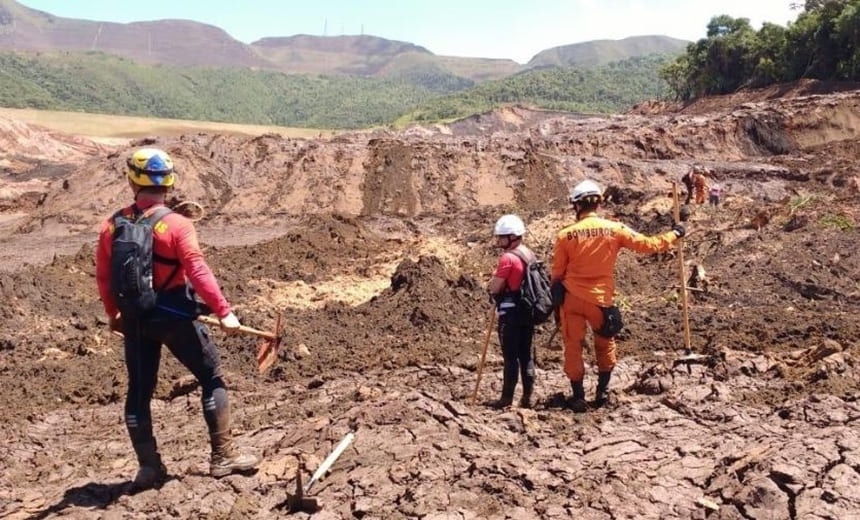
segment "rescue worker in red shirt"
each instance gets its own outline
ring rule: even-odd
[[[222,329],[233,333],[241,325],[223,295],[213,274],[204,259],[193,224],[181,214],[170,212],[153,226],[153,285],[158,295],[158,308],[141,318],[134,319],[120,315],[111,287],[111,262],[114,219],[121,215],[129,217],[151,214],[165,205],[165,197],[174,185],[176,178],[171,157],[161,149],[145,148],[136,151],[127,161],[127,179],[134,196],[134,203],[120,210],[102,224],[96,254],[96,276],[99,292],[111,329],[124,334],[124,349],[128,380],[125,415],[127,429],[140,466],[132,484],[140,490],[157,486],[167,477],[152,430],[150,403],[156,384],[162,344],[196,377],[202,388],[202,406],[211,441],[210,473],[215,478],[254,469],[260,461],[256,456],[240,453],[233,444],[230,426],[230,410],[218,352],[206,327],[195,319],[198,314],[187,309],[196,303],[188,283],[220,321]]]
[[[594,333],[594,345],[599,373],[594,405],[598,407],[606,403],[611,375],[616,363],[616,345],[614,337],[621,329],[621,316],[613,301],[615,287],[614,270],[619,250],[624,247],[642,253],[655,253],[668,250],[678,238],[684,236],[685,228],[677,223],[671,231],[651,237],[640,234],[621,223],[599,217],[596,212],[602,199],[602,190],[592,180],[585,180],[573,188],[570,199],[577,214],[577,222],[561,230],[557,235],[551,272],[551,283],[561,282],[566,290],[560,314],[564,347],[564,371],[570,381],[573,394],[569,406],[577,413],[585,412],[587,408],[583,383],[585,369],[582,357],[586,334],[586,324]]]
[[[518,375],[522,375],[523,388],[519,406],[531,409],[535,382],[535,372],[532,342],[534,331],[534,325],[526,315],[520,300],[520,287],[525,275],[526,264],[536,261],[534,253],[522,243],[526,229],[523,222],[517,215],[504,215],[495,223],[494,230],[496,244],[502,251],[496,270],[488,285],[488,291],[495,300],[498,319],[498,333],[504,361],[502,393],[500,399],[492,404],[497,408],[504,408],[511,405],[518,380]]]

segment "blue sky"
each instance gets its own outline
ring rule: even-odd
[[[783,25],[796,18],[797,12],[790,9],[791,0],[417,0],[247,0],[240,2],[233,0],[18,0],[24,5],[60,16],[101,21],[126,22],[174,18],[190,19],[218,26],[240,41],[249,43],[265,36],[286,36],[296,34],[334,35],[362,33],[415,43],[439,55],[509,58],[524,63],[541,50],[556,46],[597,39],[618,39],[633,35],[661,34],[691,41],[703,37],[708,20],[717,13],[749,18],[757,29],[764,20]]]

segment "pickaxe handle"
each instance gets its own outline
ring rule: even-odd
[[[263,331],[246,326],[240,325],[238,331],[270,340],[277,341],[278,339],[276,335],[270,332]],[[197,320],[207,324],[220,327],[221,323],[218,319],[210,316],[200,315]]]

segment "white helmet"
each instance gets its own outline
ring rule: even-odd
[[[500,236],[511,235],[519,236],[520,237],[524,235],[526,230],[523,222],[517,215],[509,214],[499,218],[494,227],[494,235]]]
[[[596,183],[590,180],[584,180],[575,186],[571,192],[570,196],[570,200],[572,203],[576,203],[587,197],[595,196],[600,197],[602,196],[602,191]]]

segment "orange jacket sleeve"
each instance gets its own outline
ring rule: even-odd
[[[646,236],[635,231],[624,225],[620,225],[616,231],[616,235],[621,246],[640,253],[654,253],[668,251],[677,239],[677,235],[672,231],[653,236]]]
[[[96,278],[99,294],[105,311],[108,316],[112,318],[119,312],[110,290],[110,271],[112,240],[112,225],[109,219],[104,221],[101,227],[96,252]]]

